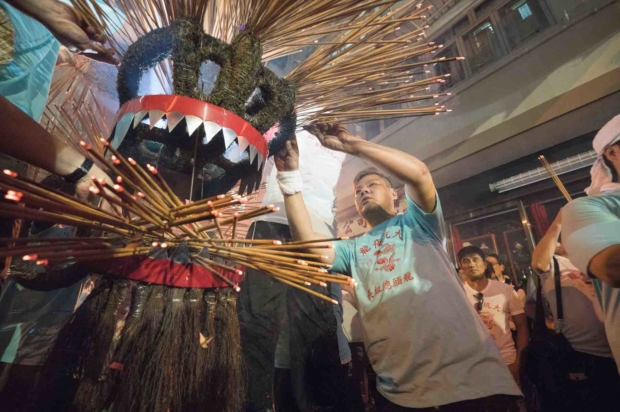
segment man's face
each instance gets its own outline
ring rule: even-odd
[[[361,216],[364,217],[381,210],[391,214],[395,214],[394,202],[396,198],[396,193],[387,183],[384,179],[377,175],[371,174],[365,176],[356,183],[355,190],[355,200],[357,209]]]
[[[491,266],[496,276],[501,277],[503,274],[505,268],[504,265],[500,264],[495,257],[490,256],[485,259]]]
[[[478,254],[473,254],[464,256],[460,261],[460,266],[466,276],[470,280],[478,280],[484,277],[486,268],[486,263]]]

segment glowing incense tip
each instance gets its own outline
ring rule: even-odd
[[[311,283],[306,281],[304,281],[304,285],[309,286],[311,286]]]
[[[153,242],[152,245],[152,247],[158,247],[159,245],[159,243],[157,242]]]
[[[96,195],[100,193],[100,190],[97,188],[93,186],[90,186],[89,189],[90,192]]]
[[[327,246],[328,249],[333,249],[334,247],[334,245],[330,245],[332,244],[328,245]]]
[[[452,112],[452,109],[448,109],[445,111],[449,112]]]
[[[107,145],[108,147],[110,143],[104,138],[101,138],[99,139],[103,145],[107,147]]]
[[[121,176],[117,176],[116,178],[116,182],[119,184],[122,184],[123,182],[123,180]]]
[[[321,254],[320,259],[328,259],[328,256],[326,255],[322,255]]]
[[[134,166],[138,163],[135,160],[130,157],[127,159],[129,163],[133,166]]]
[[[433,95],[433,98],[437,98],[440,96],[438,95]]]
[[[318,269],[319,272],[324,273],[328,273],[328,271],[324,269]]]
[[[137,197],[135,196],[131,196],[131,198],[135,201],[137,201]]]
[[[336,300],[332,299],[331,298],[331,302],[336,305],[338,305],[338,302]]]
[[[319,285],[323,287],[327,287],[327,283],[323,282],[320,282]]]
[[[8,169],[4,169],[3,172],[6,175],[10,177],[17,177],[18,175],[17,173],[13,171]]]
[[[450,92],[445,94],[449,95],[447,96],[451,96],[453,94]]]
[[[48,265],[49,261],[46,259],[41,259],[43,260],[38,260],[36,261],[36,265],[43,266],[44,266]]]
[[[117,184],[116,183],[113,187],[115,191],[118,191],[116,192],[120,193],[124,192],[124,188],[121,186]]]
[[[113,164],[118,165],[122,162],[117,158],[117,157],[113,155],[111,158],[111,159],[113,163]]]
[[[297,260],[297,263],[301,265],[307,266],[307,262],[306,262],[303,260]]]
[[[141,198],[145,198],[146,197],[144,193],[140,192],[137,192],[137,196]]]
[[[219,199],[222,199],[227,196],[223,194],[219,194],[221,195],[217,195],[218,200]]]
[[[239,275],[243,275],[243,271],[239,270],[238,270],[235,272]]]
[[[272,208],[276,205],[272,204],[270,204],[265,207],[267,208]]]
[[[344,236],[340,237],[340,240],[347,240],[350,238],[347,236]]]
[[[236,212],[233,214],[233,218],[236,219],[239,217],[239,213],[237,212]]]
[[[37,254],[32,254],[28,255],[24,255],[22,258],[22,260],[27,261],[36,260],[38,256]]]
[[[279,207],[275,207],[270,210],[273,212],[277,212],[281,209]]]
[[[161,247],[163,248],[167,248],[168,246],[168,244],[166,242],[162,242],[164,243],[161,243]]]
[[[241,290],[239,286],[235,286],[234,289],[236,292],[240,292],[240,290]]]
[[[82,140],[81,139],[79,143],[86,151],[91,150],[91,146],[87,144],[87,143]]]
[[[19,202],[23,196],[23,193],[19,192],[16,192],[12,190],[8,190],[6,196],[5,194],[5,199],[10,200],[12,200],[16,202]]]
[[[274,240],[273,243],[275,245],[282,245],[282,242],[278,240]]]
[[[236,199],[240,202],[238,203],[247,203],[248,199],[244,197]]]
[[[465,57],[460,56],[455,59],[457,60],[465,60]]]

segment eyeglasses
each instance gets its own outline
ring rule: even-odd
[[[483,294],[479,292],[473,296],[475,297],[477,301],[474,306],[477,311],[480,312],[483,306],[484,298]]]

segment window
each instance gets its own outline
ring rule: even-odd
[[[364,137],[367,141],[372,139],[381,133],[380,121],[378,120],[372,120],[374,121],[369,121],[360,123],[364,129]]]
[[[490,20],[486,20],[462,37],[466,50],[466,55],[471,66],[472,73],[476,73],[485,66],[498,58],[503,54],[496,31]]]
[[[539,0],[517,0],[509,3],[499,10],[499,15],[507,37],[510,48],[514,48],[536,34],[550,26],[550,23],[542,8]]]
[[[435,37],[433,41],[438,44],[444,44],[452,39],[470,25],[467,15],[457,22],[447,29],[439,36]]]
[[[434,63],[432,65],[432,76],[438,76],[450,73],[450,77],[446,78],[446,82],[440,86],[440,90],[444,91],[458,83],[466,78],[466,74],[461,60],[452,60],[450,61]],[[450,57],[456,57],[460,56],[455,42],[453,44],[445,48],[439,53],[438,53],[436,58],[439,59],[443,57],[449,58]]]

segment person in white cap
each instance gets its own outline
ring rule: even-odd
[[[598,157],[591,170],[592,181],[590,187],[586,189],[587,197],[577,199],[567,205],[562,211],[563,231],[562,235],[565,247],[573,263],[584,273],[594,278],[593,282],[604,314],[606,334],[616,362],[620,364],[620,185],[618,178],[620,171],[620,114],[607,123],[594,138],[593,145]]]

